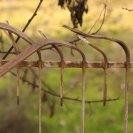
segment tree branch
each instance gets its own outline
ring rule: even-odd
[[[56,93],[51,91],[53,89],[50,88],[49,87],[45,82],[45,85],[43,81],[42,84],[43,82],[43,86],[44,84],[46,88],[47,87],[49,89],[50,89],[50,91],[45,89],[43,88],[42,87],[42,91],[50,95],[55,97],[60,98],[60,95],[56,94]],[[74,101],[82,103],[81,102],[83,101],[81,99],[68,97],[63,97],[64,100]],[[98,103],[103,102],[103,98],[102,100],[95,100],[85,101],[85,103],[89,104],[94,103]],[[28,84],[33,86],[33,83],[27,80],[22,78],[21,76],[20,78],[21,80],[27,83],[28,83]],[[113,98],[111,99],[112,98],[105,100],[108,102],[115,101],[119,100],[119,97],[115,98]],[[13,72],[9,72],[14,76],[15,76],[17,75]],[[34,86],[38,88],[40,86],[36,85]]]
[[[123,8],[121,9],[126,10],[128,11],[131,12],[133,11],[133,9]]]
[[[25,32],[28,27],[31,23],[37,14],[38,11],[43,1],[44,0],[40,0],[38,5],[35,10],[33,14],[24,27],[22,31],[23,32]],[[10,47],[10,48],[2,59],[6,59],[6,58],[12,50],[13,48],[13,46]],[[19,35],[15,41],[17,43],[19,41],[20,37]]]

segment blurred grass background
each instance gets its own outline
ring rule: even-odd
[[[0,133],[30,133],[28,132],[36,133],[38,129],[37,89],[33,91],[31,86],[25,83],[21,82],[21,102],[19,106],[16,103],[16,78],[9,73],[0,79]],[[108,103],[106,107],[102,107],[102,103],[90,104],[86,104],[85,133],[91,132],[94,133],[119,133],[123,132],[124,126],[123,127],[124,111],[124,69],[110,69],[108,72],[108,97],[111,98],[121,97],[118,101]],[[43,132],[52,133],[80,133],[81,111],[81,104],[73,101],[65,101],[63,107],[60,108],[59,99],[45,94],[43,104]],[[35,40],[43,39],[38,32],[39,29],[50,38],[65,40],[70,41],[76,36],[61,26],[64,24],[72,26],[70,19],[70,14],[68,10],[61,9],[58,5],[58,0],[43,1],[43,4],[36,17],[25,33]],[[122,9],[123,8],[132,8],[133,6],[132,0],[110,0],[108,3],[106,20],[99,34],[101,34],[123,40],[128,45],[131,52],[131,59],[133,59],[132,51],[133,49],[133,13]],[[39,0],[0,0],[0,22],[5,22],[8,20],[10,24],[21,30],[27,21],[31,16]],[[95,100],[102,99],[103,81],[103,70],[99,69],[87,69],[87,77],[86,100]],[[65,96],[81,98],[81,69],[64,69],[64,84]],[[90,29],[102,10],[104,1],[92,0],[88,0],[89,8],[89,13],[84,15],[84,21],[83,26],[79,28],[86,32]],[[100,41],[92,40],[90,41],[94,42],[107,53],[110,60],[121,61],[125,60],[124,54],[120,47],[112,43]],[[42,78],[56,93],[59,93],[59,88],[60,80],[59,69],[43,69]],[[132,93],[133,81],[132,77],[133,71],[131,70],[130,78],[129,111],[129,133],[133,133],[133,102]],[[103,58],[89,47],[79,42],[79,47],[84,51],[89,61],[101,61]],[[44,53],[44,60],[59,60],[55,52],[49,50]],[[10,47],[10,43],[4,33],[4,42],[1,46],[5,51]],[[70,56],[70,50],[63,48],[66,61],[69,59],[75,60],[76,58]],[[21,39],[18,44],[24,43],[23,44],[22,48],[27,46]],[[33,79],[32,74],[29,73],[28,77],[29,81]],[[33,55],[30,59],[35,60],[37,56]],[[25,68],[20,71],[23,76]],[[75,53],[75,57],[79,57],[79,55]],[[50,107],[54,108],[51,113]],[[16,72],[15,68],[13,71]],[[36,73],[37,69],[35,69]]]

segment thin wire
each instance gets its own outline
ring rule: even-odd
[[[104,12],[102,21],[100,27],[93,33],[91,34],[93,35],[98,33],[102,28],[104,24],[106,16],[107,4],[107,0],[105,0],[104,8]]]
[[[101,12],[100,14],[90,29],[88,33],[89,35],[93,29],[101,17],[105,9],[105,7],[104,7]]]

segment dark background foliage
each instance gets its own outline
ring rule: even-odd
[[[82,26],[83,20],[83,14],[88,12],[88,9],[87,0],[59,0],[58,5],[62,7],[62,8],[67,7],[69,10],[71,15],[71,19],[74,27],[77,28],[79,23],[81,27]]]

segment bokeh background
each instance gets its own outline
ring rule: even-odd
[[[9,73],[8,73],[0,79],[0,133],[38,133],[38,96],[37,89],[25,82],[21,82],[20,106],[16,105],[16,77]],[[86,104],[85,125],[85,133],[91,132],[94,133],[120,133],[124,131],[124,80],[125,69],[108,69],[108,98],[115,98],[119,97],[119,100],[110,102],[104,108],[101,103]],[[43,132],[52,133],[80,133],[81,113],[81,103],[74,101],[64,101],[64,105],[62,108],[60,105],[59,99],[55,96],[50,95],[45,92],[42,99],[43,107]],[[26,34],[35,40],[42,40],[43,38],[38,31],[41,30],[49,38],[71,41],[73,39],[77,36],[61,26],[65,24],[71,26],[72,26],[69,10],[65,9],[61,9],[58,5],[58,0],[45,0],[42,5],[37,15],[26,31]],[[133,49],[133,13],[121,8],[126,8],[133,9],[133,4],[132,0],[109,0],[107,6],[107,12],[105,22],[101,30],[98,34],[100,34],[123,40],[129,47],[131,54],[131,59],[133,59],[132,51]],[[8,21],[11,25],[21,30],[22,30],[27,21],[31,16],[37,5],[40,0],[0,0],[0,22],[4,22]],[[87,69],[87,76],[86,100],[97,100],[102,99],[103,81],[103,76],[104,74],[102,69]],[[81,98],[81,69],[71,69],[64,69],[64,90],[65,96],[76,98]],[[42,72],[43,89],[48,90],[56,94],[59,94],[60,82],[60,68],[44,68]],[[88,0],[89,12],[83,16],[84,21],[83,26],[78,28],[86,32],[92,27],[104,6],[104,0]],[[102,41],[90,40],[96,43],[108,56],[111,61],[121,61],[125,60],[124,54],[120,47],[113,43]],[[102,61],[102,57],[96,52],[82,42],[79,42],[78,47],[83,50],[86,56],[89,61]],[[131,69],[130,79],[129,108],[129,133],[133,133],[133,100],[132,96],[133,80],[132,76],[133,72]],[[11,43],[4,32],[0,31],[0,49],[6,51],[11,45]],[[60,60],[55,52],[56,51],[49,50],[45,50],[43,56],[43,60]],[[26,79],[27,79],[31,82],[35,81],[37,85],[38,83],[37,79],[34,79],[34,73],[27,68],[21,68],[21,77],[28,71]],[[66,49],[62,48],[66,60],[81,60],[78,54],[74,53],[75,57],[72,57],[70,49]],[[19,40],[19,45],[22,50],[28,46],[23,40]],[[36,55],[32,55],[28,60],[37,60]],[[34,68],[35,74],[38,74],[38,70]],[[99,24],[92,30],[94,31],[98,28]],[[16,55],[10,55],[8,58],[9,59]],[[16,68],[12,71],[16,73]],[[1,59],[4,55],[0,54]]]

